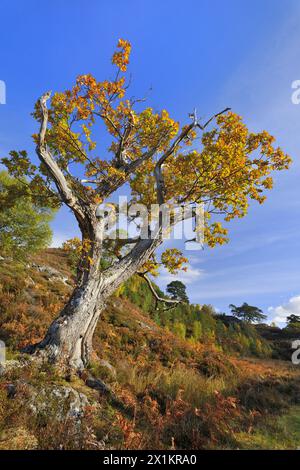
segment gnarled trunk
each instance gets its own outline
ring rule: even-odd
[[[93,334],[101,312],[105,306],[104,299],[101,288],[101,279],[93,280],[89,280],[82,286],[76,287],[70,299],[57,319],[55,319],[49,328],[45,337],[37,346],[37,350],[51,362],[77,369],[83,369],[88,363],[92,349],[92,342]]]
[[[131,252],[118,263],[102,272],[100,268],[100,263],[102,251],[102,244],[94,235],[98,232],[94,230],[89,235],[89,251],[82,257],[79,267],[78,282],[69,300],[58,317],[51,324],[44,339],[40,343],[27,350],[40,356],[44,357],[49,361],[57,364],[63,368],[81,369],[87,366],[92,350],[92,339],[101,312],[105,306],[105,302],[120,285],[133,275],[136,271],[149,257],[153,251],[160,243],[160,239],[152,240],[141,240]]]
[[[77,283],[69,300],[62,310],[58,317],[51,324],[43,340],[39,343],[29,348],[29,352],[33,352],[51,362],[59,365],[63,368],[68,367],[78,369],[84,368],[88,363],[92,349],[92,338],[101,312],[105,306],[105,301],[109,295],[105,289],[105,280],[100,268],[100,264],[102,253],[102,231],[101,224],[95,220],[93,224],[87,218],[86,225],[82,227],[83,237],[83,249],[81,258],[78,266]]]

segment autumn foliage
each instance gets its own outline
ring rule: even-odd
[[[47,145],[73,191],[84,204],[95,206],[104,200],[123,184],[131,186],[132,201],[150,205],[157,202],[155,171],[158,159],[165,156],[162,170],[164,199],[165,203],[190,205],[196,203],[205,203],[205,241],[210,247],[228,241],[228,229],[222,222],[247,215],[250,199],[263,203],[266,197],[265,192],[273,187],[272,171],[287,169],[291,161],[290,157],[274,144],[274,138],[266,131],[256,133],[250,132],[240,116],[232,112],[220,113],[205,123],[198,122],[196,114],[192,114],[193,124],[182,125],[165,110],[157,112],[151,107],[142,108],[143,101],[129,97],[129,83],[126,79],[132,45],[128,41],[120,39],[111,61],[117,70],[114,80],[98,81],[92,74],[79,75],[73,88],[53,94],[49,114],[49,127],[46,135]],[[42,162],[39,167],[32,163],[25,151],[13,151],[8,158],[3,159],[11,174],[19,177],[25,175],[31,179],[32,191],[37,195],[51,195],[53,205],[60,203],[60,199],[50,184],[49,175]],[[106,130],[111,144],[106,147],[99,135]],[[38,122],[42,120],[41,108],[38,102],[34,114]],[[170,269],[174,268],[173,258],[166,255],[171,261]]]

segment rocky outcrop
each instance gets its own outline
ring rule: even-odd
[[[88,397],[84,394],[71,387],[55,384],[51,385],[47,384],[47,386],[35,388],[34,390],[31,386],[31,392],[29,402],[29,408],[36,414],[42,414],[48,417],[52,415],[56,420],[63,421],[67,418],[73,418],[80,420],[83,416],[86,408],[89,404]]]
[[[59,271],[52,267],[46,265],[42,265],[35,263],[31,263],[31,267],[37,270],[45,275],[48,280],[57,281],[57,280],[62,282],[67,285],[69,285],[70,281],[68,277],[62,275]]]

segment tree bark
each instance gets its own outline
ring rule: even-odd
[[[80,369],[86,367],[89,361],[92,348],[92,342],[93,334],[101,312],[105,306],[105,300],[102,294],[101,283],[101,279],[96,280],[89,280],[82,286],[76,287],[70,299],[62,311],[57,319],[55,319],[49,328],[45,337],[35,348],[37,352],[51,362],[56,363],[62,367],[66,366],[71,368]]]
[[[50,362],[58,365],[62,369],[83,369],[88,365],[92,350],[92,341],[94,332],[101,313],[105,306],[106,301],[120,285],[132,276],[137,270],[149,257],[161,242],[160,238],[149,240],[140,240],[127,256],[104,271],[100,270],[100,263],[102,252],[101,228],[98,223],[91,228],[85,227],[85,234],[90,244],[89,252],[83,255],[79,264],[77,284],[69,300],[59,315],[51,324],[43,340],[39,343],[26,350]]]

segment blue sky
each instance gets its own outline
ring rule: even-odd
[[[299,52],[300,48],[300,2],[296,0],[234,0],[146,1],[54,0],[47,2],[32,0],[1,0],[0,55],[0,79],[5,81],[7,89],[7,105],[0,105],[0,151],[2,157],[11,149],[27,149],[35,156],[30,136],[36,129],[36,124],[30,116],[35,100],[46,90],[61,90],[70,86],[78,74],[91,72],[101,79],[111,76],[110,56],[119,37],[129,39],[133,46],[130,69],[133,76],[132,88],[135,95],[142,96],[152,87],[148,103],[156,109],[167,108],[175,119],[186,122],[188,113],[196,106],[201,116],[207,116],[227,106],[242,115],[251,130],[267,129],[276,136],[280,145],[293,157],[294,162],[291,171],[276,175],[275,190],[269,193],[268,200],[264,206],[253,205],[247,218],[230,223],[231,239],[229,245],[211,250],[189,252],[191,259],[190,269],[182,278],[186,283],[191,300],[198,303],[211,303],[221,310],[228,311],[228,303],[239,304],[244,301],[257,305],[269,314],[269,319],[284,320],[287,312],[300,313],[300,193],[299,189],[300,107],[291,103],[292,82],[300,78]],[[77,229],[71,214],[64,208],[53,223],[55,245],[77,233]],[[159,283],[164,287],[171,278],[163,272]]]

